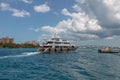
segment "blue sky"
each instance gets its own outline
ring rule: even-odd
[[[68,39],[77,44],[84,45],[88,44],[99,45],[108,45],[119,46],[120,34],[120,1],[118,0],[0,0],[0,37],[4,37],[6,36],[13,37],[15,38],[15,42],[18,43],[35,40],[36,41],[40,41],[45,38],[50,37],[55,34],[57,34],[62,37]]]
[[[0,12],[0,37],[11,36],[9,37],[14,37],[16,42],[22,42],[32,40],[37,40],[41,33],[42,35],[42,32],[37,32],[37,33],[29,29],[32,28],[36,28],[41,27],[45,25],[49,25],[53,26],[57,24],[60,20],[64,19],[64,17],[65,16],[61,15],[61,11],[64,7],[68,7],[69,8],[73,3],[73,1],[71,0],[72,1],[66,0],[67,1],[62,0],[58,2],[58,0],[29,0],[27,1],[32,1],[31,3],[27,3],[22,0],[0,0],[0,3],[9,4],[9,7],[16,9],[21,11],[24,10],[30,13],[28,14],[30,15],[25,15],[24,17],[16,16],[12,16],[13,12],[8,10],[2,10],[2,6]],[[44,12],[37,12],[34,10],[34,6],[37,6],[42,5],[45,4],[50,8],[50,10],[43,13]],[[65,3],[67,4],[64,4]]]

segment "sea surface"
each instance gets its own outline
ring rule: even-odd
[[[49,53],[45,54],[37,52],[37,49],[33,48],[23,49],[24,48],[16,49],[4,49],[0,48],[0,80],[120,80],[120,53],[114,54],[101,54],[96,51],[98,50],[88,49],[77,49],[77,50],[73,52],[55,53]]]

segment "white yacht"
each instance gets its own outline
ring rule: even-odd
[[[46,42],[41,45],[39,49],[38,47],[38,52],[58,52],[71,51],[76,50],[78,47],[73,44],[72,45],[69,41],[65,40],[60,39],[62,38],[56,37],[54,37],[48,40],[46,40]]]

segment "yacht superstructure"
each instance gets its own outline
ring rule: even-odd
[[[69,51],[76,50],[77,49],[77,45],[76,47],[75,45],[70,43],[70,41],[64,40],[60,39],[62,38],[56,37],[54,37],[48,40],[46,40],[46,42],[42,44],[38,50],[40,52],[56,52]]]

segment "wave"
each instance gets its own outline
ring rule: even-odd
[[[14,58],[19,57],[25,57],[35,55],[40,53],[38,52],[25,52],[23,53],[19,54],[21,55],[13,55],[5,56],[1,56],[0,59],[8,58],[12,58],[16,57]]]

